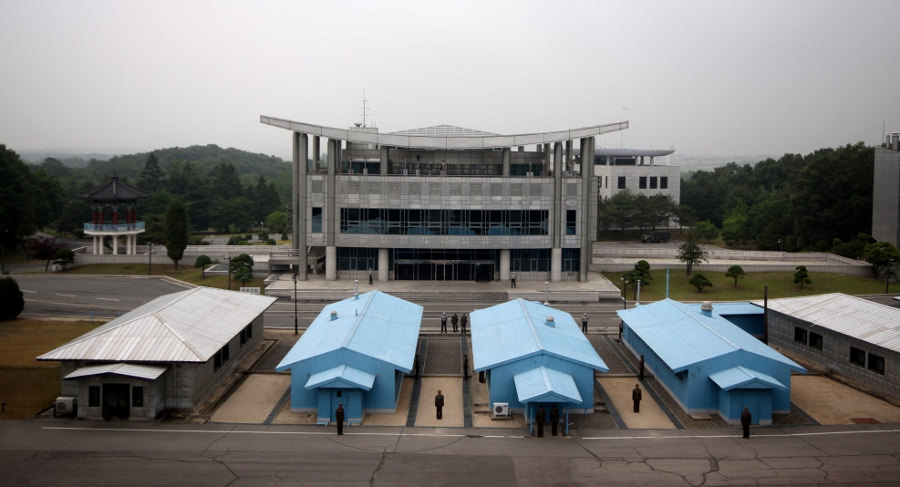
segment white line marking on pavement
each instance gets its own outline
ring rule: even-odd
[[[37,293],[37,291],[30,290],[26,290],[22,289],[21,292],[26,293]]]
[[[146,433],[186,433],[209,434],[290,435],[315,436],[330,436],[336,434],[332,431],[313,432],[309,431],[279,431],[257,430],[242,430],[150,429],[122,428],[57,427],[42,427],[43,430],[78,431],[113,432]],[[717,439],[740,438],[733,434],[723,434],[721,435],[651,436],[620,436],[598,437],[583,437],[582,440],[657,440],[672,439],[676,440],[685,439]],[[771,434],[757,434],[756,437],[794,437],[863,434],[878,433],[900,433],[900,429],[876,430],[858,430]],[[353,432],[348,434],[345,429],[345,435],[356,436],[397,436],[420,437],[437,437],[456,438],[470,436],[466,434],[408,433],[370,432]],[[523,439],[523,435],[492,436],[485,435],[476,437],[490,438]]]
[[[108,298],[98,297],[97,300],[111,301],[115,302],[119,302],[121,300],[113,298]]]
[[[55,293],[57,296],[73,298],[77,297],[76,295],[59,293]]]

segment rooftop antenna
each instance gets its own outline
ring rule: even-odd
[[[362,126],[363,128],[367,127],[367,125],[366,121],[369,109],[367,106],[368,101],[365,94],[365,90],[363,90],[362,107]]]

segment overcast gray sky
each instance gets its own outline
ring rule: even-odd
[[[363,90],[370,106],[367,121],[388,132],[444,123],[505,134],[556,130],[628,120],[632,126],[625,133],[598,137],[598,147],[674,148],[681,154],[745,155],[800,153],[862,141],[872,145],[882,141],[882,131],[900,131],[899,1],[486,1],[186,1],[0,0],[0,142],[15,150],[63,149],[79,151],[127,152],[210,143],[289,158],[289,132],[260,124],[260,114],[343,128],[361,120]]]

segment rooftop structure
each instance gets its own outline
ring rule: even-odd
[[[79,193],[79,197],[89,200],[92,211],[92,223],[84,223],[84,233],[93,237],[93,254],[101,256],[104,252],[104,238],[108,236],[112,239],[112,254],[119,254],[118,241],[120,236],[125,236],[125,254],[130,255],[136,254],[137,241],[136,236],[145,231],[144,222],[137,220],[137,210],[136,205],[138,200],[148,197],[148,193],[119,180],[118,176],[114,174],[108,183],[86,191]],[[124,223],[119,220],[119,210],[124,210]],[[110,221],[105,220],[108,212]]]

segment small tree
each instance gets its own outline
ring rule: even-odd
[[[703,287],[712,287],[713,283],[707,278],[702,274],[698,273],[690,279],[689,283],[697,288],[698,292],[702,292]]]
[[[243,285],[247,282],[253,279],[252,268],[247,266],[242,265],[234,269],[233,274],[234,279],[238,281]]]
[[[50,262],[54,259],[57,252],[65,247],[65,243],[58,240],[54,237],[38,235],[28,240],[25,245],[28,255],[32,258],[45,261],[45,272],[49,269]]]
[[[0,320],[11,320],[16,318],[24,309],[24,299],[23,294],[15,280],[10,277],[2,277],[0,280]]]
[[[719,235],[719,230],[715,226],[715,225],[708,220],[700,221],[694,226],[694,230],[698,239],[702,241],[709,242],[715,240]]]
[[[734,286],[737,286],[738,279],[743,279],[745,276],[745,272],[740,265],[733,265],[728,268],[725,274],[726,277],[733,278],[734,282]]]
[[[897,263],[900,262],[900,254],[892,243],[884,241],[866,244],[863,253],[863,259],[871,264],[876,277],[879,277],[884,270],[887,269],[891,262]]]
[[[679,247],[677,254],[677,258],[681,261],[686,263],[686,274],[691,275],[693,266],[707,260],[708,252],[698,245],[695,233],[692,231],[687,234],[685,242]]]
[[[190,233],[187,220],[187,213],[185,208],[181,202],[177,200],[173,200],[168,207],[165,218],[165,241],[167,252],[167,256],[174,262],[176,271],[178,268],[178,263],[183,257]]]
[[[198,268],[202,269],[202,277],[205,277],[205,268],[213,262],[210,257],[204,254],[197,257],[194,264],[194,268]]]
[[[66,270],[68,265],[74,263],[75,257],[75,253],[71,249],[62,249],[56,252],[54,256],[54,264],[61,266],[63,270]]]
[[[803,289],[804,284],[811,284],[811,280],[808,273],[806,266],[801,265],[795,268],[795,272],[793,278],[793,283],[799,284],[801,289]]]
[[[230,259],[230,265],[231,273],[235,279],[243,284],[252,279],[253,278],[252,271],[254,262],[251,256],[245,253],[244,253]]]

